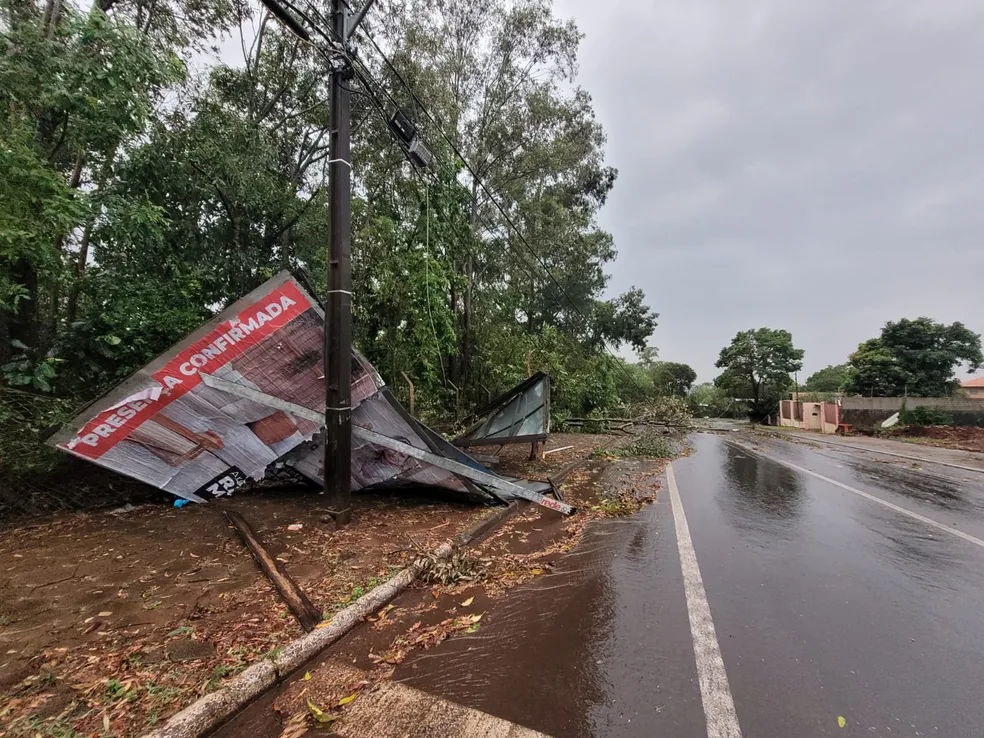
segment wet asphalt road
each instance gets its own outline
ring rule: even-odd
[[[692,440],[697,452],[673,466],[737,718],[743,736],[984,736],[984,546],[984,500],[984,476],[933,467],[922,470],[853,453],[760,439],[751,450],[733,444],[728,436],[698,435]],[[395,679],[555,736],[707,736],[708,732],[670,497],[663,490],[657,502],[633,519],[599,521],[564,565],[504,600],[477,635],[452,641],[399,667]],[[871,499],[775,461],[789,462],[876,498]],[[906,510],[974,538],[966,540],[905,514]]]

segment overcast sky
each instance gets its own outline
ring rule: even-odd
[[[884,321],[923,315],[984,331],[984,84],[984,3],[979,0],[619,0],[603,3],[585,0],[555,0],[559,15],[575,18],[585,36],[580,57],[580,83],[592,93],[598,115],[608,132],[608,160],[621,174],[600,222],[614,234],[620,254],[612,269],[612,292],[639,285],[662,318],[653,339],[663,359],[692,364],[702,382],[714,378],[716,357],[737,331],[765,326],[788,329],[805,353],[803,377],[820,367],[843,362],[861,340],[877,335]]]

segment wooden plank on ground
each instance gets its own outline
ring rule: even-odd
[[[236,529],[251,552],[263,572],[272,583],[306,632],[311,632],[322,619],[322,614],[289,575],[281,564],[270,554],[245,518],[238,512],[227,510],[226,515],[230,522]]]

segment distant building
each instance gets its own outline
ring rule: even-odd
[[[984,377],[980,377],[967,380],[961,383],[961,387],[965,390],[970,398],[984,400]]]

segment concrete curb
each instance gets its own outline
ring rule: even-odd
[[[171,717],[160,727],[145,734],[142,738],[197,738],[215,729],[268,689],[289,676],[340,639],[368,616],[399,595],[416,580],[428,560],[422,557],[336,614],[327,626],[319,628],[287,644],[275,657],[254,664],[224,684],[222,688],[201,698]],[[506,507],[492,513],[452,542],[445,542],[431,554],[441,559],[449,557],[457,546],[471,545],[510,518],[526,506],[525,501],[515,501]]]

